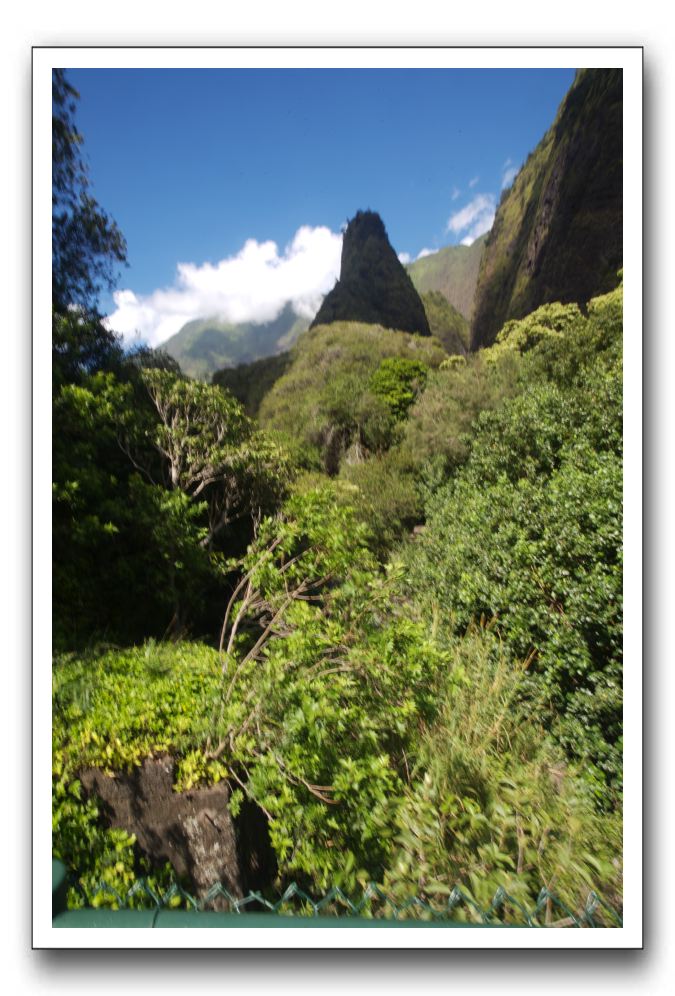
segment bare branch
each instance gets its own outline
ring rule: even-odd
[[[246,783],[242,781],[233,769],[229,772],[234,779],[235,779],[242,789],[247,797],[257,805],[261,809],[270,822],[273,819],[272,814],[257,800],[253,797]]]
[[[236,614],[230,633],[226,653],[229,656],[232,651],[240,622],[252,599],[253,593],[250,581],[249,579],[247,586],[246,594]],[[223,667],[225,671],[225,662]]]
[[[226,630],[230,612],[235,601],[241,590],[250,579],[250,572],[243,576],[239,583],[235,588],[229,600],[226,610],[221,631],[219,645],[219,654],[222,654]]]
[[[131,451],[129,446],[125,443],[120,435],[117,435],[117,441],[120,448],[136,469],[146,477],[151,484],[155,485],[156,483],[148,471],[136,461]]]
[[[305,590],[307,582],[302,582],[300,586],[293,592],[285,600],[252,648],[245,656],[239,664],[232,678],[225,697],[225,702],[229,701],[230,697],[238,676],[244,666],[255,656],[266,641],[271,631],[291,603],[294,599],[297,593]]]
[[[272,756],[288,780],[295,784],[302,784],[312,794],[325,804],[332,805],[337,805],[338,801],[330,798],[323,794],[326,792],[332,792],[336,789],[332,786],[315,785],[309,782],[301,776],[290,772],[276,754],[272,752]]]
[[[235,600],[247,581],[249,581],[255,569],[261,566],[265,559],[271,555],[281,541],[281,537],[277,537],[263,553],[255,566],[245,574],[235,589],[228,603],[225,614],[221,631],[219,646],[219,654],[222,654],[223,647],[228,619]],[[232,639],[228,645],[228,653],[231,649]]]

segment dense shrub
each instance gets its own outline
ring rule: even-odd
[[[371,391],[387,405],[394,419],[399,420],[404,418],[415,399],[424,388],[427,376],[427,367],[418,361],[400,357],[390,357],[384,359],[370,378],[369,384]]]
[[[447,625],[460,632],[473,621],[494,617],[506,646],[519,659],[531,659],[532,689],[544,693],[550,708],[548,723],[569,756],[582,763],[585,777],[596,786],[599,800],[608,806],[621,785],[622,511],[622,388],[620,362],[620,291],[590,305],[589,320],[569,338],[562,336],[555,346],[549,341],[531,351],[532,367],[525,367],[527,391],[478,419],[467,464],[428,502],[426,531],[410,554],[412,590],[421,603],[437,607]],[[541,377],[547,368],[560,384]]]
[[[344,466],[339,480],[349,482],[354,487],[348,499],[369,529],[369,541],[374,551],[383,560],[404,534],[421,522],[424,514],[424,505],[416,474],[417,468],[407,453],[395,448],[379,456],[375,456],[365,461]]]
[[[507,321],[497,336],[496,343],[487,355],[490,360],[501,354],[504,349],[516,350],[523,353],[528,351],[541,342],[548,339],[554,340],[561,336],[567,335],[584,323],[580,310],[576,304],[564,305],[558,302],[543,305],[522,319]]]
[[[222,556],[244,550],[258,520],[281,503],[293,473],[293,461],[279,443],[257,430],[236,401],[219,388],[182,379],[172,371],[132,358],[118,373],[81,374],[79,383],[65,383],[57,387],[53,403],[53,476],[54,632],[57,646],[76,646],[100,637],[125,641],[163,635],[170,623],[176,632],[190,626],[207,632],[218,623],[210,614],[222,580]]]
[[[235,816],[245,794],[266,812],[280,876],[268,886],[274,895],[292,878],[316,893],[335,883],[353,894],[369,880],[378,881],[402,900],[416,894],[434,901],[458,884],[485,905],[499,885],[532,906],[542,885],[553,887],[568,903],[577,905],[585,888],[601,888],[612,897],[620,876],[620,838],[615,820],[595,813],[583,784],[518,702],[525,669],[506,656],[493,635],[483,630],[452,641],[429,629],[401,599],[400,569],[375,574],[355,528],[345,544],[337,534],[351,519],[348,512],[336,518],[319,493],[291,503],[295,515],[275,525],[245,562],[252,590],[231,606],[230,624],[262,599],[284,633],[272,635],[257,654],[249,656],[262,627],[250,628],[228,625],[225,654],[198,644],[155,645],[57,660],[54,675],[54,852],[78,871],[82,886],[91,891],[101,881],[124,893],[138,873],[151,873],[163,888],[169,883],[168,868],[154,869],[139,856],[128,833],[103,828],[95,800],[84,801],[77,773],[88,764],[113,772],[131,769],[150,753],[169,753],[175,760],[177,790],[228,778],[233,789],[230,807]],[[322,602],[289,600],[279,584],[279,563],[291,564],[286,574],[288,590],[332,565],[337,584],[323,591]],[[303,547],[309,558],[292,562]]]
[[[479,414],[484,411],[495,409],[519,390],[519,357],[512,353],[502,356],[497,363],[488,363],[483,353],[467,357],[467,362],[444,362],[439,370],[430,373],[425,390],[410,410],[402,445],[420,467],[428,461],[435,461],[444,477],[465,460],[469,451],[469,434]]]
[[[420,623],[412,621],[394,605],[400,578],[395,571],[379,573],[367,548],[365,531],[348,508],[337,507],[331,489],[292,498],[282,518],[266,520],[240,566],[244,579],[231,600],[224,624],[221,653],[190,644],[109,652],[96,659],[66,659],[56,664],[54,686],[55,791],[77,800],[77,771],[89,764],[114,772],[139,763],[148,753],[169,752],[177,761],[177,788],[229,776],[266,812],[282,876],[293,876],[321,890],[334,882],[353,889],[359,879],[382,877],[394,829],[393,816],[402,793],[402,775],[419,725],[434,717],[436,682],[450,661]],[[55,822],[55,849],[69,858],[71,816],[61,828],[61,816]]]

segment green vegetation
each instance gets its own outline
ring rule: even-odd
[[[410,417],[405,427],[404,447],[419,468],[436,469],[436,473],[443,475],[464,461],[470,449],[470,431],[480,413],[498,408],[503,401],[519,390],[520,364],[512,352],[507,352],[491,361],[490,355],[470,354],[463,363],[461,357],[451,357],[443,362],[438,370],[430,375],[426,389],[410,412]]]
[[[621,785],[621,697],[622,377],[620,353],[622,296],[620,289],[590,303],[588,319],[568,308],[575,317],[566,334],[547,338],[529,353],[523,371],[524,390],[492,413],[483,413],[477,420],[470,452],[463,468],[437,491],[427,506],[427,528],[411,557],[411,582],[418,596],[422,590],[453,630],[461,632],[473,621],[493,617],[505,644],[518,659],[529,659],[533,685],[544,693],[551,710],[550,725],[570,757],[583,761],[585,773],[606,805]],[[529,319],[509,330],[508,342],[523,343],[535,322]]]
[[[396,817],[396,846],[385,880],[386,889],[401,898],[420,893],[443,898],[455,881],[461,881],[479,903],[489,903],[501,885],[522,903],[529,902],[543,882],[552,883],[573,908],[586,890],[603,886],[607,897],[620,906],[621,816],[600,814],[583,782],[558,749],[554,748],[538,720],[531,696],[524,702],[528,666],[510,658],[488,630],[471,630],[454,644],[455,669],[462,673],[462,681],[440,689],[435,718],[422,735],[412,777]]]
[[[499,886],[530,907],[544,885],[575,909],[592,887],[620,907],[622,870],[622,284],[617,288],[584,304],[550,302],[502,327],[491,348],[450,356],[438,340],[366,323],[337,322],[303,332],[289,354],[219,374],[211,385],[183,377],[172,358],[145,349],[127,357],[94,312],[55,305],[53,403],[54,666],[53,671],[53,848],[89,891],[101,880],[123,892],[140,872],[164,889],[175,872],[125,831],[112,828],[99,800],[85,791],[87,769],[129,774],[151,756],[169,760],[176,793],[227,781],[230,816],[244,835],[244,812],[256,812],[276,861],[261,889],[275,896],[292,880],[317,893],[337,884],[350,894],[374,880],[400,900],[415,894],[432,903],[458,885],[485,906]]]
[[[419,361],[400,357],[388,357],[382,360],[370,379],[369,387],[373,394],[384,402],[388,408],[393,419],[400,420],[404,418],[415,399],[422,391],[426,382],[427,367]]]
[[[350,892],[375,879],[400,898],[416,893],[431,901],[459,882],[481,903],[501,884],[523,902],[533,902],[542,884],[551,884],[571,907],[593,886],[620,905],[621,851],[621,290],[589,303],[587,318],[576,308],[549,309],[507,328],[495,349],[442,369],[405,355],[413,341],[428,361],[441,359],[432,342],[357,325],[309,332],[297,349],[321,350],[329,385],[331,368],[381,406],[392,435],[384,451],[343,465],[334,484],[322,472],[301,476],[290,500],[272,489],[270,501],[279,511],[260,520],[243,555],[216,560],[230,600],[212,644],[181,642],[63,655],[54,664],[55,849],[89,884],[100,878],[122,890],[141,871],[166,884],[170,871],[147,863],[127,834],[104,827],[93,799],[83,798],[78,774],[89,765],[124,772],[150,755],[171,755],[177,791],[228,778],[233,817],[246,797],[265,813],[277,862],[276,894],[291,879],[317,891],[337,883]],[[234,467],[247,417],[227,394],[150,369],[141,376],[160,415],[151,438],[186,515],[204,468]],[[185,546],[181,563],[191,581],[207,566],[190,560],[188,550],[208,556],[204,539],[223,510],[217,503],[177,530]],[[369,365],[354,379],[356,348],[368,344]],[[378,359],[371,344],[386,341],[391,355]],[[424,530],[411,541],[404,536],[425,516]],[[99,374],[102,397],[116,381]],[[435,450],[438,426],[449,446]],[[363,401],[350,395],[353,410],[363,410]]]
[[[291,361],[291,353],[287,352],[267,357],[234,367],[217,370],[212,377],[212,383],[230,392],[242,405],[247,414],[252,417],[256,417],[264,397],[269,393],[273,386],[288,369]]]
[[[223,551],[247,543],[256,522],[282,498],[293,474],[285,451],[252,424],[236,401],[218,388],[183,379],[170,371],[129,366],[121,374],[99,372],[83,378],[80,384],[64,384],[55,395],[53,411],[53,461],[54,627],[56,640],[61,646],[100,637],[124,639],[182,631],[187,619],[201,626],[203,619],[197,606],[217,597]]]
[[[371,381],[383,360],[398,358],[431,367],[439,366],[446,354],[436,340],[358,323],[337,322],[327,326],[313,328],[298,339],[289,369],[274,385],[260,407],[260,420],[263,427],[276,429],[294,438],[305,450],[304,462],[307,467],[322,468],[330,475],[337,474],[342,463],[362,459],[367,453],[381,453],[388,449],[400,429],[390,406],[373,388]]]
[[[462,314],[438,291],[430,291],[421,295],[432,335],[441,341],[447,353],[452,355],[456,354],[465,355],[468,350],[469,342],[469,324]]]
[[[429,292],[440,292],[462,316],[468,320],[472,318],[474,307],[474,297],[483,250],[487,238],[486,234],[474,241],[471,246],[446,246],[409,264],[407,268],[413,283],[422,298]]]
[[[279,518],[267,520],[240,565],[244,582],[229,603],[219,653],[197,644],[149,645],[92,657],[56,660],[54,689],[56,810],[55,827],[58,854],[67,862],[122,888],[133,871],[131,841],[120,833],[96,828],[91,810],[78,808],[78,771],[91,764],[112,772],[127,770],[149,754],[170,753],[176,762],[176,790],[229,777],[242,788],[232,795],[230,808],[235,817],[244,792],[266,813],[279,870],[278,888],[291,879],[319,891],[334,883],[351,892],[369,880],[383,881],[398,895],[417,893],[430,900],[459,880],[478,897],[499,883],[531,902],[545,880],[575,906],[590,883],[615,889],[618,828],[594,809],[588,790],[537,726],[523,723],[517,704],[524,670],[505,658],[494,636],[483,630],[455,640],[429,628],[404,598],[401,568],[380,572],[368,551],[364,530],[325,488],[292,500]],[[261,633],[246,626],[262,609],[270,621]],[[88,854],[82,852],[82,825],[92,845]]]

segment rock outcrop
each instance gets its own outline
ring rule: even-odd
[[[348,224],[343,240],[340,277],[332,291],[326,296],[311,326],[329,324],[336,321],[351,321],[379,325],[396,330],[430,336],[430,330],[422,302],[409,276],[390,243],[382,220],[376,212],[359,211]]]
[[[173,790],[174,764],[169,756],[147,759],[131,773],[109,776],[96,768],[81,772],[80,779],[87,794],[97,796],[108,824],[136,835],[138,849],[154,866],[170,862],[179,878],[187,883],[192,894],[203,899],[214,884],[219,883],[235,898],[242,898],[245,893],[268,883],[276,872],[276,862],[268,839],[264,815],[258,811],[251,813],[251,805],[245,806],[236,822],[232,819],[228,807],[230,792],[227,782],[179,793]],[[212,904],[212,908],[224,908],[221,900],[217,897]]]

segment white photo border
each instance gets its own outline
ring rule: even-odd
[[[641,47],[270,47],[37,47],[33,49],[33,299],[33,565],[33,948],[266,948],[360,948],[621,949],[642,947],[643,887],[643,724],[642,633],[643,322],[643,52]],[[363,928],[318,929],[276,928],[169,929],[150,933],[145,929],[54,929],[51,920],[51,398],[51,78],[52,68],[439,68],[565,68],[569,66],[623,69],[624,363],[624,916],[622,928],[542,931],[516,927],[507,931],[395,929],[372,932]]]

